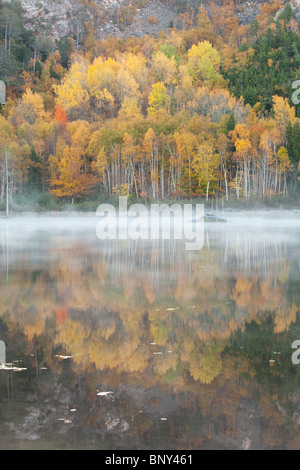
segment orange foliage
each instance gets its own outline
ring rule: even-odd
[[[64,108],[60,104],[56,104],[55,108],[54,119],[58,121],[64,126],[66,126],[69,121],[67,114]]]
[[[59,308],[58,308],[55,313],[56,319],[58,324],[61,325],[64,323],[68,316],[68,306],[64,306]]]

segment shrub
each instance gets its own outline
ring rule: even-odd
[[[157,24],[158,22],[157,17],[155,16],[149,16],[148,18],[148,22],[151,24]]]
[[[50,210],[59,210],[60,208],[60,204],[58,200],[55,197],[48,193],[44,193],[39,196],[37,200],[37,209],[42,211],[45,210],[45,211]]]

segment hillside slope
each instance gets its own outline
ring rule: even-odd
[[[126,37],[131,36],[156,35],[161,31],[167,32],[170,25],[182,29],[183,15],[191,7],[195,12],[203,2],[192,0],[186,3],[178,0],[100,0],[84,2],[83,0],[39,0],[19,0],[25,12],[26,22],[26,27],[38,33],[55,40],[71,34],[79,41],[84,32],[86,22],[92,22],[97,37],[101,39],[110,36]],[[246,0],[238,3],[237,14],[241,24],[249,24],[259,14],[262,4],[266,3],[266,0]],[[300,18],[300,0],[291,0],[291,5],[295,14]],[[4,0],[4,3],[13,1],[11,0]]]

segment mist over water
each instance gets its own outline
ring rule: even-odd
[[[186,251],[185,240],[99,240],[96,231],[99,218],[94,215],[43,216],[31,215],[0,220],[0,341],[5,342],[7,370],[0,370],[1,433],[4,437],[0,448],[56,448],[121,449],[298,448],[300,443],[298,386],[300,369],[291,362],[293,340],[300,339],[299,317],[300,299],[300,212],[271,212],[218,213],[226,222],[204,222],[204,244],[202,250]]]

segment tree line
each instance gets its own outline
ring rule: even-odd
[[[271,22],[278,2],[263,5],[261,13],[251,25],[240,25],[235,15],[237,7],[229,0],[220,5],[211,4],[208,11],[201,5],[193,23],[182,29],[170,28],[168,34],[162,33],[157,37],[97,40],[92,24],[87,24],[83,44],[70,37],[61,40],[45,52],[30,41],[31,33],[16,22],[10,27],[7,12],[12,4],[1,8],[0,23],[2,27],[1,56],[5,65],[0,74],[8,83],[8,99],[0,114],[0,204],[35,191],[46,201],[52,198],[72,203],[99,196],[127,195],[137,200],[181,199],[198,197],[232,199],[271,198],[275,196],[296,196],[297,190],[300,144],[298,108],[291,101],[291,83],[298,77],[300,48],[298,24],[288,10],[276,21]],[[10,56],[25,64],[15,76],[16,83],[12,82],[7,60]],[[27,52],[18,56],[20,38]],[[15,14],[20,20],[23,14],[17,8]],[[14,27],[20,34],[14,35]]]

